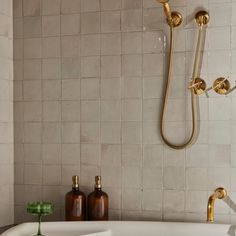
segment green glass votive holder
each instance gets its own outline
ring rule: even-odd
[[[50,203],[46,202],[29,202],[27,205],[27,212],[30,214],[38,216],[38,231],[36,235],[34,236],[43,236],[43,234],[41,232],[41,226],[42,216],[44,216],[49,215],[53,213],[54,206]]]

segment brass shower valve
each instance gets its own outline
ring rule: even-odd
[[[236,84],[233,88],[229,88],[231,87],[229,80],[228,80],[229,78],[220,77],[216,79],[211,87],[207,88],[206,83],[203,79],[199,78],[192,79],[190,82],[190,86],[187,88],[192,89],[193,89],[195,94],[197,95],[201,95],[204,93],[208,94],[207,93],[211,90],[213,90],[218,94],[223,95],[227,95],[236,89]]]

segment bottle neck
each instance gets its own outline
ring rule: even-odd
[[[96,191],[101,191],[102,189],[102,187],[100,186],[95,186],[94,189]]]
[[[74,191],[79,191],[79,186],[73,186],[72,189]]]

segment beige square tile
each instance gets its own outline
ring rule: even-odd
[[[101,125],[101,142],[104,144],[119,144],[121,140],[121,129],[120,131],[121,126],[120,122],[102,122]]]
[[[98,0],[81,0],[81,11],[84,12],[88,12],[99,11],[100,9],[100,1]]]
[[[141,98],[142,96],[142,79],[137,77],[138,78],[129,77],[131,78],[124,78],[122,88],[122,97],[127,98]]]
[[[42,3],[42,15],[59,15],[60,13],[60,2],[62,1],[58,0],[53,0],[47,1],[49,0],[43,0]]]
[[[142,100],[140,99],[131,99],[127,100],[123,100],[122,105],[122,120],[125,121],[142,121]]]
[[[119,99],[121,96],[121,89],[120,80],[118,79],[102,79],[101,82],[101,98],[104,99]]]
[[[22,17],[23,15],[23,0],[15,0],[13,6],[13,13],[14,17]]]
[[[99,33],[100,31],[100,13],[98,12],[93,12],[89,13],[82,13],[81,16],[81,32],[82,34],[91,33]]]
[[[121,56],[102,56],[101,59],[101,75],[104,77],[120,77],[121,75]]]
[[[101,15],[101,32],[105,33],[108,32],[119,32],[121,29],[121,18],[120,11],[109,11],[105,12],[102,12]]]
[[[23,80],[23,62],[22,60],[18,60],[16,61],[15,59],[14,64],[13,72],[14,76],[14,80]]]
[[[142,33],[140,32],[126,32],[122,33],[122,53],[124,54],[135,53],[133,54],[141,53],[142,51]]]
[[[62,80],[62,99],[65,100],[79,100],[80,98],[80,80],[76,79],[78,80]]]
[[[158,30],[162,29],[163,25],[165,22],[165,18],[163,14],[163,9],[161,7],[159,8],[156,7],[154,8],[145,9],[143,13],[144,17],[143,20],[143,27],[144,31]]]
[[[161,106],[161,100],[159,99],[147,99],[143,100],[143,120],[146,121],[154,121],[159,119],[159,113]]]
[[[42,139],[43,143],[47,143],[51,144],[56,143],[60,143],[61,141],[61,127],[60,123],[56,122],[44,122],[43,125],[42,135]]]
[[[100,128],[99,123],[92,122],[86,123],[87,122],[82,122],[81,125],[81,143],[99,143],[100,137]]]
[[[207,172],[208,172],[207,168],[187,168],[186,171],[186,188],[190,190],[207,190],[207,183],[206,179],[208,179],[208,175]]]
[[[43,144],[42,147],[42,154],[43,164],[54,164],[54,165],[62,163],[61,162],[61,145],[59,144]]]
[[[43,100],[59,100],[61,97],[61,82],[56,80],[44,80],[43,83]]]
[[[17,101],[22,101],[23,99],[23,82],[21,81],[15,81],[14,88],[14,100]]]
[[[43,120],[46,121],[60,121],[61,119],[61,103],[57,101],[51,101],[47,102],[43,102]]]
[[[143,199],[143,206],[144,210],[151,211],[151,210],[160,211],[162,210],[162,203],[163,198],[162,196],[163,194],[161,190],[153,189],[144,189],[142,197]]]
[[[185,183],[185,169],[181,167],[168,167],[164,168],[164,188],[167,189],[184,189]]]
[[[61,13],[64,14],[79,13],[80,11],[80,0],[61,0]]]
[[[124,144],[126,145],[122,145],[122,165],[125,166],[142,166],[142,146],[140,145],[128,145]]]
[[[79,37],[75,36],[65,36],[61,37],[61,51],[62,57],[75,58],[79,56],[79,52],[80,44]]]
[[[62,101],[62,121],[80,121],[80,101]]]
[[[57,165],[44,165],[43,168],[43,184],[46,185],[60,185],[61,181],[61,166]]]
[[[100,55],[100,35],[96,34],[92,34],[88,35],[81,35],[81,55],[84,56],[89,56]]]
[[[100,119],[100,102],[98,101],[81,101],[81,121],[86,121],[84,122],[93,121],[99,121]]]
[[[99,77],[100,75],[100,57],[96,56],[92,57],[82,57],[81,60],[81,76],[84,77]]]
[[[119,33],[113,33],[111,34],[102,34],[101,43],[101,54],[104,55],[120,55],[121,53],[121,34]]]
[[[80,163],[80,144],[62,144],[62,164],[65,165],[79,165]]]
[[[163,32],[159,31],[154,31],[156,32],[144,32],[143,35],[143,52],[146,53],[156,53],[163,52],[164,38]]]
[[[138,9],[142,8],[142,0],[123,0],[123,8],[126,9]]]
[[[28,122],[29,121],[41,121],[42,119],[42,110],[41,106],[42,108],[41,102],[24,102],[24,121]]]
[[[27,164],[39,164],[42,162],[41,155],[42,157],[41,152],[41,144],[24,144],[24,163]]]
[[[140,10],[126,10],[122,12],[122,30],[125,31],[138,31],[142,30],[142,11]]]
[[[165,190],[164,193],[164,210],[170,212],[180,212],[184,211],[184,207],[185,197],[184,191],[174,190]]]
[[[59,59],[45,59],[43,60],[42,69],[42,73],[43,79],[57,79],[61,78],[61,60]]]
[[[117,145],[103,144],[101,147],[101,165],[104,166],[110,166],[114,167],[117,166],[121,166],[121,145]]]
[[[74,14],[72,15],[61,15],[61,35],[77,35],[80,31],[80,15],[78,14]]]
[[[144,54],[143,57],[143,75],[146,76],[155,76],[162,75],[163,73],[163,54]]]
[[[102,181],[104,188],[111,187],[117,186],[117,189],[121,187],[121,166],[117,167],[114,169],[108,166],[102,166],[101,169]]]
[[[101,120],[104,121],[120,121],[121,119],[121,102],[118,100],[109,100],[105,101],[101,101]]]
[[[13,57],[16,61],[17,60],[23,59],[24,53],[24,40],[22,39],[14,39],[13,44],[14,46]]]
[[[78,58],[63,58],[62,61],[62,65],[61,70],[62,74],[62,78],[67,79],[74,79],[79,77],[80,73],[80,59]]]
[[[141,185],[141,169],[140,167],[132,166],[124,166],[122,172],[123,186],[129,188],[139,188]]]
[[[56,36],[60,35],[60,16],[43,16],[42,19],[42,33],[44,37],[47,36]]]
[[[122,56],[122,72],[123,76],[127,77],[136,76],[141,76],[142,74],[142,56],[140,55],[126,55]]]
[[[59,37],[46,37],[48,38],[43,38],[42,41],[43,58],[57,58],[61,56],[61,41]]]
[[[82,164],[93,165],[99,165],[100,163],[100,145],[96,144],[82,144],[81,147],[81,160]]]
[[[155,77],[145,77],[143,81],[143,97],[146,98],[162,98],[163,86],[163,82],[162,77],[158,77],[159,76]]]
[[[37,100],[41,100],[41,94],[42,92],[41,83],[40,81],[36,81],[31,80],[27,81],[24,81],[23,85],[24,87],[23,86],[24,92],[24,100],[30,100],[32,101]]]
[[[131,210],[141,210],[141,191],[138,189],[126,189],[125,188],[124,193],[122,200],[122,206],[124,209]]]
[[[94,78],[88,79],[81,79],[81,99],[98,99],[100,96],[100,79]]]
[[[41,17],[25,17],[23,21],[24,23],[24,28],[23,26],[24,32],[24,37],[27,38],[40,37],[41,35]]]
[[[153,188],[162,189],[163,183],[163,178],[162,167],[144,167],[143,170],[143,184],[144,188]]]
[[[24,39],[24,58],[41,58],[41,54],[42,46],[41,39],[39,38],[34,38],[30,39]]]
[[[40,165],[25,165],[24,170],[24,184],[41,184],[42,182],[42,166]]]
[[[62,125],[62,142],[65,143],[80,143],[80,123],[74,122],[64,122]]]
[[[41,11],[40,2],[40,0],[23,0],[23,15],[26,16],[39,16]]]
[[[142,141],[142,123],[140,122],[122,122],[122,143],[125,144],[140,144]]]
[[[14,38],[23,38],[23,18],[15,18],[17,19],[13,19],[13,26],[14,30],[13,35]]]
[[[118,10],[122,8],[122,0],[101,0],[101,10]]]

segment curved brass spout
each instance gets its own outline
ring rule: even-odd
[[[214,222],[214,208],[215,200],[218,199],[222,199],[226,197],[227,195],[227,190],[221,187],[219,189],[218,187],[210,197],[209,196],[207,207],[207,222]]]

